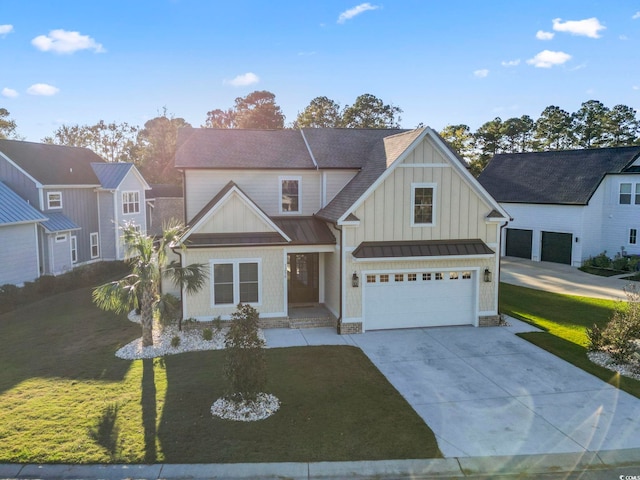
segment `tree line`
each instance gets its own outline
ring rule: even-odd
[[[483,124],[474,132],[465,124],[448,125],[439,133],[467,162],[475,175],[479,174],[494,155],[500,153],[512,153],[575,149],[628,146],[640,144],[640,123],[633,108],[625,105],[616,105],[610,109],[598,100],[590,100],[583,103],[577,111],[570,113],[557,106],[547,106],[535,121],[528,115],[502,120],[499,116]]]
[[[122,123],[100,121],[93,125],[62,125],[50,136],[45,137],[42,141],[46,143],[89,148],[109,162],[131,162],[135,164],[149,183],[180,183],[181,179],[178,171],[173,168],[178,129],[193,126],[184,119],[168,113],[166,107],[158,116],[146,122],[143,127]],[[275,95],[267,91],[254,91],[243,97],[236,98],[233,106],[226,109],[214,109],[207,113],[203,128],[231,128],[272,129],[316,127],[373,128],[399,128],[401,108],[383,102],[372,94],[359,95],[353,104],[342,107],[336,102],[326,97],[317,97],[302,111],[290,125],[285,126],[285,117],[275,100]],[[11,120],[9,112],[0,107],[0,138],[19,138],[15,121]]]
[[[468,163],[472,172],[477,176],[495,154],[583,148],[596,148],[635,145],[640,144],[640,123],[633,108],[625,105],[616,105],[610,109],[598,100],[588,100],[576,112],[570,113],[557,106],[547,106],[536,120],[527,115],[502,120],[499,116],[483,124],[474,132],[466,124],[449,124],[439,133]],[[44,138],[43,142],[48,143],[89,148],[109,162],[133,162],[150,183],[181,183],[180,175],[173,167],[178,129],[192,125],[183,118],[172,116],[165,107],[156,117],[146,122],[143,127],[122,123],[100,121],[94,125],[62,125],[50,136]],[[247,128],[254,129],[315,128],[400,128],[402,109],[369,94],[358,95],[353,104],[343,106],[326,96],[315,97],[289,125],[285,125],[285,117],[273,94],[268,91],[254,91],[243,97],[236,98],[233,106],[224,109],[217,108],[207,112],[202,128]],[[0,108],[0,138],[19,138],[16,123],[5,108]]]

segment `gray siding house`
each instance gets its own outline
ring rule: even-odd
[[[0,180],[26,203],[37,210],[44,217],[37,224],[37,247],[31,253],[38,263],[38,274],[58,275],[79,265],[102,260],[112,260],[125,258],[119,237],[118,227],[130,220],[146,232],[145,191],[149,187],[137,170],[132,164],[108,163],[89,149],[83,148],[0,139]],[[24,255],[9,261],[12,265],[21,260]]]
[[[31,281],[39,276],[38,245],[38,222],[45,222],[47,218],[0,181],[0,244],[2,248],[0,252],[0,285],[11,284],[20,285],[27,281]]]

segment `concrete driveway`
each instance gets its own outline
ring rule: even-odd
[[[611,386],[516,336],[516,332],[533,329],[520,321],[510,320],[513,326],[484,328],[466,327],[448,327],[367,332],[359,335],[339,336],[331,329],[288,330],[280,329],[264,331],[268,347],[327,344],[346,344],[360,347],[378,368],[433,430],[444,457],[502,456],[578,452],[640,448],[640,431],[637,427],[637,420],[640,416],[640,400]]]
[[[500,281],[510,284],[557,293],[608,299],[626,299],[623,288],[630,283],[639,283],[626,281],[619,278],[598,276],[586,273],[568,265],[548,262],[534,262],[530,260],[512,257],[502,257],[501,262],[501,268]]]

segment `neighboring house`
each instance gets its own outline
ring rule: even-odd
[[[184,199],[183,190],[181,185],[164,184],[150,184],[151,190],[146,193],[147,217],[147,234],[157,236],[162,234],[164,225],[172,223],[184,224]]]
[[[640,228],[640,147],[610,148],[496,155],[477,179],[513,218],[508,228],[504,229],[503,255],[527,258],[536,261],[548,261],[580,266],[583,261],[604,251],[612,257],[616,254],[640,254],[639,232]]]
[[[264,319],[288,318],[291,306],[322,304],[338,318],[340,333],[360,332],[364,330],[426,326],[496,323],[498,311],[498,272],[500,227],[507,222],[507,214],[468,172],[466,166],[431,128],[413,130],[357,129],[249,130],[186,129],[179,132],[176,166],[184,172],[186,217],[189,229],[181,241],[185,248],[180,254],[184,265],[196,262],[208,265],[208,286],[195,295],[183,295],[183,316],[207,321],[217,316],[227,320],[239,302],[252,304]]]
[[[38,223],[38,248],[32,253],[39,263],[39,274],[60,274],[82,264],[103,260],[123,259],[124,254],[118,229],[125,221],[132,221],[146,230],[145,189],[149,188],[132,164],[107,163],[89,149],[2,139],[0,143],[0,180],[30,205],[38,210],[47,219]]]
[[[0,285],[10,284],[21,285],[25,282],[35,280],[39,275],[38,246],[38,222],[46,222],[47,218],[0,181],[0,243],[1,247],[0,252]]]

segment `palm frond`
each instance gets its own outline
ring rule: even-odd
[[[163,273],[165,277],[170,279],[176,287],[184,288],[186,292],[191,294],[199,291],[205,286],[208,275],[205,264],[192,264],[182,267],[178,261],[174,260],[166,267]]]
[[[94,288],[92,292],[92,297],[93,301],[101,310],[112,311],[118,314],[127,312],[138,307],[137,287],[139,283],[134,275],[130,275],[118,281],[110,282]]]

